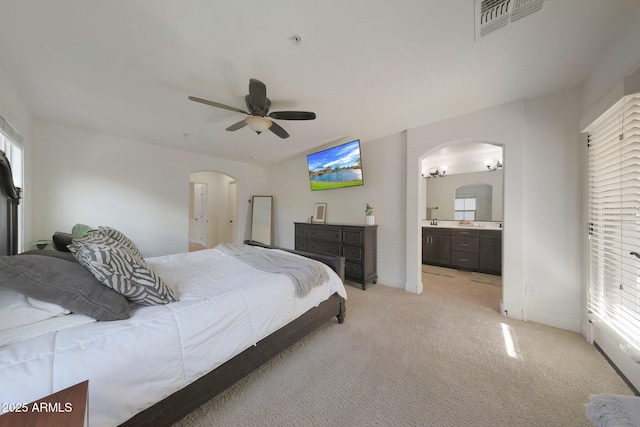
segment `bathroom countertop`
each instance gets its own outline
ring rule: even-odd
[[[502,230],[501,223],[499,222],[488,222],[465,224],[461,224],[457,221],[438,221],[437,225],[432,225],[430,220],[422,220],[422,227],[433,228],[450,228],[454,229],[461,228],[469,229],[488,230]]]

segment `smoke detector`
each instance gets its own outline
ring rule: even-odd
[[[546,0],[475,0],[475,39],[476,41],[487,34],[525,17],[540,10],[543,6]]]

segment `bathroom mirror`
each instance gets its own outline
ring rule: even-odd
[[[273,196],[252,196],[252,201],[251,230],[250,237],[251,241],[262,243],[268,245],[273,245]]]
[[[440,178],[426,179],[426,206],[425,219],[460,220],[456,216],[456,200],[467,198],[475,198],[475,221],[502,221],[503,207],[503,193],[502,170],[494,172],[481,172],[457,174]]]

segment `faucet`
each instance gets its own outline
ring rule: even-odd
[[[437,225],[437,218],[433,218],[430,224],[431,225]]]

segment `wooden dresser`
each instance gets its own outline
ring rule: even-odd
[[[378,278],[377,273],[377,225],[318,224],[312,223],[295,223],[295,250],[303,251],[320,254],[345,257],[345,280],[359,284],[364,291],[368,283],[376,283]]]

